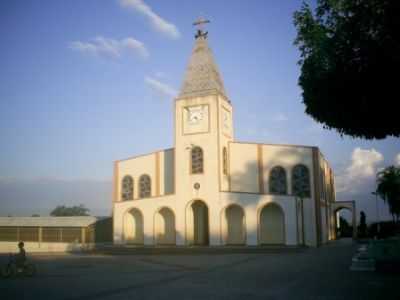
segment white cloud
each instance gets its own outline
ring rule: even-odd
[[[152,89],[161,94],[170,97],[174,97],[177,95],[177,91],[173,88],[167,84],[161,82],[151,77],[146,76],[145,79],[145,83],[149,85],[151,88]]]
[[[344,192],[355,193],[361,191],[363,187],[367,185],[374,184],[376,174],[380,163],[383,162],[384,158],[382,154],[374,149],[362,149],[357,147],[353,150],[351,159],[351,163],[342,173],[337,175],[336,182],[336,186],[337,192]]]
[[[146,4],[143,0],[120,0],[119,2],[122,7],[130,8],[138,12],[147,17],[153,27],[158,31],[173,39],[177,39],[180,37],[180,33],[175,25],[166,21],[153,11],[151,7]]]
[[[288,118],[285,114],[281,113],[279,113],[275,114],[272,118],[273,121],[279,122],[283,122],[288,120]]]
[[[164,72],[158,71],[154,74],[156,76],[154,77],[161,78],[166,78],[166,74]]]
[[[398,153],[395,158],[395,165],[400,166],[400,153]]]
[[[133,38],[128,37],[128,38],[123,39],[121,42],[123,47],[124,47],[133,51],[138,51],[139,54],[143,57],[148,57],[149,55],[149,53],[145,47],[143,43]]]
[[[126,38],[119,40],[107,38],[99,36],[88,42],[76,41],[70,43],[69,47],[74,50],[94,55],[110,57],[111,58],[120,58],[124,52],[132,53],[146,59],[149,55],[148,51],[143,43],[131,37]]]

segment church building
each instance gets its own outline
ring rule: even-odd
[[[208,246],[241,245],[255,246],[259,245],[318,246],[335,237],[335,195],[333,171],[319,149],[313,146],[262,144],[236,141],[234,137],[233,116],[233,105],[226,94],[222,78],[207,42],[207,32],[199,28],[195,37],[195,42],[180,92],[175,101],[173,114],[174,122],[174,147],[160,151],[131,158],[119,160],[114,163],[113,189],[113,239],[115,245],[173,245],[182,246],[201,245]]]

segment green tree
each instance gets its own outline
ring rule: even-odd
[[[59,206],[58,206],[49,214],[52,216],[57,216],[55,217],[62,216],[88,216],[89,214],[89,209],[85,207],[85,206],[81,204],[82,205],[69,207],[63,205]]]
[[[377,173],[377,192],[380,197],[388,204],[389,210],[393,217],[393,220],[396,216],[398,222],[400,215],[400,167],[390,166]]]
[[[294,43],[299,47],[301,58],[299,62],[301,69],[299,84],[303,91],[302,95],[305,106],[305,112],[318,122],[323,124],[324,128],[337,130],[341,134],[370,139],[380,139],[390,136],[400,136],[400,124],[396,107],[396,100],[400,95],[398,87],[398,74],[400,67],[400,1],[396,0],[317,0],[317,6],[314,13],[308,4],[303,3],[302,8],[294,13],[294,21],[297,31],[297,36]]]

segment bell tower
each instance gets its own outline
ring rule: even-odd
[[[176,190],[177,195],[183,195],[208,201],[216,201],[220,190],[228,190],[228,181],[229,172],[227,165],[229,154],[229,141],[233,141],[233,129],[232,106],[227,96],[222,79],[208,44],[208,32],[204,30],[203,26],[211,21],[200,18],[193,25],[198,26],[195,36],[195,43],[185,74],[182,86],[175,103],[175,165],[177,185]],[[193,163],[202,164],[202,168],[193,170]]]

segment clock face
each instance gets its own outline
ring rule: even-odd
[[[184,107],[183,112],[183,134],[190,134],[207,132],[209,129],[209,107],[206,103],[201,105],[197,105]]]
[[[202,106],[197,106],[195,107],[189,107],[188,110],[188,119],[189,123],[194,124],[198,123],[199,121],[203,120],[204,110]]]

